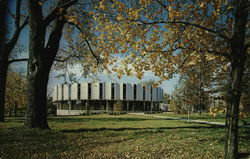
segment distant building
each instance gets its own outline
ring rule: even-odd
[[[53,100],[57,105],[57,115],[79,115],[84,112],[88,110],[101,111],[106,111],[113,110],[114,105],[117,101],[121,101],[123,111],[144,111],[159,110],[159,103],[161,103],[163,99],[163,89],[159,87],[155,88],[149,85],[144,86],[140,84],[118,83],[104,83],[96,82],[94,83],[78,83],[59,85],[55,86],[54,91]]]

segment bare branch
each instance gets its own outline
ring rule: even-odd
[[[65,62],[71,58],[79,58],[80,56],[72,54],[68,56],[62,59],[63,58],[56,58],[55,61],[58,62]]]
[[[26,17],[26,18],[22,25],[15,29],[15,31],[10,41],[5,45],[4,49],[8,52],[10,52],[11,49],[12,51],[12,47],[13,49],[19,37],[20,33],[24,27],[28,24],[28,19],[30,18]]]
[[[24,21],[23,24],[19,27],[21,30],[29,23],[28,19],[29,21],[29,16],[27,16]]]
[[[29,60],[27,58],[24,58],[20,59],[12,59],[8,61],[8,65],[9,64],[16,62],[20,62],[27,61]]]
[[[15,15],[11,12],[9,8],[7,8],[7,10],[10,16],[14,19],[15,19]]]

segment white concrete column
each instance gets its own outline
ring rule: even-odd
[[[70,100],[68,101],[69,109],[70,110],[72,110],[72,101]]]
[[[59,109],[62,110],[62,108],[63,102],[61,100],[59,104]]]

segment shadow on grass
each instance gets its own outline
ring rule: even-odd
[[[79,129],[75,129],[61,130],[61,132],[66,133],[74,133],[91,132],[108,131],[121,131],[138,130],[163,130],[180,129],[214,129],[223,128],[223,126],[187,126],[183,127],[167,127],[151,128],[153,127],[145,128],[129,128],[131,127],[123,128],[95,128]]]
[[[71,118],[60,117],[56,118],[49,118],[49,121],[61,123],[68,122],[81,122],[96,121],[104,122],[109,121],[119,122],[120,121],[139,121],[154,120],[164,120],[162,119],[148,119],[144,118],[146,119],[140,118],[119,118],[115,117],[107,118],[83,118],[85,117],[79,118]]]
[[[250,152],[246,153],[239,153],[239,158],[245,159],[243,158],[248,159],[249,159],[250,156]]]
[[[209,116],[191,116],[190,119],[193,120],[205,120],[218,119],[225,119],[226,121],[226,116],[218,116],[214,118],[213,118]],[[181,119],[187,119],[187,117],[181,117]]]
[[[74,148],[73,144],[67,142],[67,138],[63,133],[59,133],[58,131],[49,130],[33,129],[24,128],[23,126],[18,126],[20,127],[15,127],[5,130],[7,131],[2,132],[4,137],[5,138],[0,138],[0,144],[1,142],[0,149],[0,156],[7,159],[10,158],[35,158],[39,157],[36,155],[46,155],[39,158],[61,158],[61,153],[67,152]]]
[[[25,117],[5,117],[5,122],[7,123],[14,122],[18,122],[18,123],[22,122],[23,124]]]

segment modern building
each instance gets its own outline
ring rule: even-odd
[[[114,106],[119,102],[121,107],[123,111],[148,111],[159,110],[159,103],[161,103],[163,98],[163,89],[159,87],[155,88],[149,85],[144,86],[140,84],[118,83],[114,83],[108,82],[104,83],[98,82],[92,83],[88,83],[79,83],[67,84],[59,85],[55,86],[54,91],[53,100],[57,105],[57,115],[79,115],[85,112],[90,110],[95,111],[110,111],[114,110]]]

